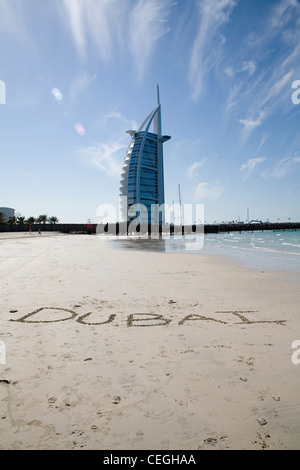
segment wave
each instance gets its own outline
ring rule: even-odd
[[[295,247],[300,248],[300,245],[299,244],[295,244],[284,242],[283,245],[286,245]]]
[[[226,247],[234,248],[238,250],[258,251],[259,250],[261,251],[275,253],[287,255],[299,255],[300,257],[300,253],[299,253],[292,251],[293,252],[287,251],[277,250],[273,248],[260,247],[256,246],[252,243],[251,242],[252,247],[244,247],[238,246],[240,247],[234,247],[230,245],[223,244],[222,246]]]

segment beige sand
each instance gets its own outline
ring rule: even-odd
[[[300,407],[299,402],[300,366],[292,363],[292,341],[300,339],[299,276],[244,269],[226,260],[200,254],[174,254],[117,250],[95,236],[82,235],[66,236],[29,235],[16,237],[0,234],[1,280],[0,339],[6,348],[6,364],[0,364],[0,449],[126,449],[130,450],[223,449],[300,449]]]

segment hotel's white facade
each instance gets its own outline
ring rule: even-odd
[[[131,221],[139,214],[139,222],[144,223],[151,223],[151,208],[152,210],[152,222],[164,223],[164,213],[163,209],[164,201],[164,179],[163,156],[163,143],[172,137],[162,135],[161,122],[161,107],[159,97],[159,90],[157,86],[157,98],[158,104],[145,120],[137,131],[133,130],[126,131],[131,137],[131,141],[125,157],[120,180],[120,209],[122,221]],[[151,125],[153,125],[153,132],[150,132]],[[160,205],[160,210],[159,215],[157,209]],[[147,213],[143,212],[146,207]]]

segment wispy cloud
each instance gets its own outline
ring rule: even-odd
[[[268,178],[281,179],[286,177],[290,174],[294,172],[295,170],[300,168],[300,154],[297,152],[295,155],[286,157],[276,162],[274,168],[265,170],[262,174],[263,178]]]
[[[103,0],[57,0],[57,5],[61,13],[62,19],[65,25],[65,16],[78,52],[81,57],[85,57],[89,46],[95,47],[101,59],[108,62],[113,59],[116,48],[123,50],[127,48],[130,53],[136,69],[138,78],[142,77],[150,61],[159,39],[169,31],[167,20],[173,0],[138,0],[134,3],[125,1]]]
[[[269,137],[269,134],[263,134],[263,136],[262,136],[259,144],[257,148],[256,153],[258,153],[265,143]]]
[[[258,166],[267,159],[263,157],[258,157],[260,158],[252,158],[242,165],[240,169],[242,173],[242,178],[244,181],[248,179],[251,175],[257,166]]]
[[[137,121],[130,119],[118,111],[114,110],[113,110],[103,116],[103,121],[106,122],[112,119],[120,123],[122,123],[122,130],[124,130],[124,126],[128,129],[137,130],[139,126],[138,125]]]
[[[138,77],[141,78],[144,74],[146,68],[153,54],[156,44],[160,38],[169,32],[167,20],[171,5],[174,3],[169,0],[138,0],[138,1],[129,16],[128,22],[129,26],[129,47],[138,73]]]
[[[112,2],[104,0],[95,1],[95,0],[86,1],[80,0],[57,0],[57,5],[61,13],[65,25],[66,17],[67,18],[76,47],[79,54],[84,57],[86,53],[88,40],[96,45],[98,52],[102,59],[107,59],[111,52],[112,38],[112,30],[109,19],[110,11],[112,6]]]
[[[221,55],[222,47],[225,41],[225,37],[220,32],[222,27],[228,22],[230,15],[237,3],[235,0],[206,0],[198,1],[199,13],[199,21],[198,28],[191,55],[189,67],[189,75],[193,90],[193,98],[198,98],[202,91],[204,86],[204,78],[206,73],[211,70],[220,59]]]
[[[200,202],[207,199],[217,199],[226,191],[226,187],[219,184],[215,185],[212,185],[206,182],[200,182],[202,183],[198,183],[195,189],[194,194],[194,198],[196,202]]]
[[[258,19],[257,27],[243,39],[242,47],[231,58],[224,70],[228,78],[229,91],[226,106],[226,111],[244,112],[247,117],[239,122],[244,123],[243,133],[246,137],[262,122],[266,115],[270,116],[279,111],[283,112],[288,111],[290,106],[290,90],[293,77],[300,77],[300,3],[295,0],[282,0],[272,3],[264,9],[264,15]]]
[[[225,67],[224,71],[226,75],[230,77],[234,77],[237,73],[238,74],[245,72],[249,73],[252,76],[256,69],[255,63],[252,61],[244,61],[241,66],[236,68],[234,67],[229,66]]]
[[[124,129],[137,129],[137,123],[116,110],[113,110],[108,113],[104,114],[101,119],[102,125],[109,124],[110,119],[114,121],[113,126],[108,125],[107,130],[109,137],[106,141],[98,142],[89,146],[78,148],[77,153],[81,162],[91,168],[100,170],[108,176],[112,178],[119,178],[120,176],[126,150],[130,142],[130,138],[124,131]],[[81,135],[85,135],[85,129],[80,123],[76,129],[76,131]]]
[[[81,161],[85,164],[94,168],[97,168],[104,172],[108,176],[113,177],[119,177],[121,172],[122,162],[121,164],[120,151],[122,150],[124,154],[124,147],[127,147],[122,142],[118,141],[110,141],[106,142],[98,143],[97,144],[90,146],[79,148],[77,152]]]
[[[202,167],[205,163],[207,159],[205,158],[200,161],[196,162],[195,162],[191,165],[188,167],[187,172],[187,177],[190,179],[194,179],[197,175],[197,170]]]
[[[262,126],[263,120],[266,116],[266,113],[263,111],[259,111],[259,116],[255,119],[251,118],[245,119],[239,119],[239,122],[244,126],[243,129],[243,137],[245,141],[257,127]]]
[[[241,84],[236,84],[230,89],[229,90],[229,94],[226,103],[226,112],[228,112],[228,111],[239,103],[239,101],[241,90]]]

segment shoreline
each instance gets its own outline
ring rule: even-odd
[[[191,242],[186,250],[184,242],[176,246],[176,241],[171,239],[161,240],[146,240],[114,239],[109,241],[111,248],[119,250],[129,250],[133,252],[145,251],[146,252],[162,252],[168,254],[183,253],[195,256],[196,255],[217,257],[224,262],[228,261],[235,265],[249,269],[260,271],[273,272],[279,272],[295,274],[296,276],[300,274],[300,257],[297,263],[299,254],[278,252],[270,250],[262,252],[249,247],[235,246],[210,246],[205,243],[205,236],[204,239],[204,246],[200,249],[193,249]],[[217,238],[222,234],[216,234]],[[179,238],[178,242],[182,242]]]
[[[48,237],[42,237],[7,240],[0,244],[1,299],[0,340],[6,344],[6,363],[0,366],[0,391],[0,449],[120,449],[134,450],[211,449],[300,449],[300,435],[298,393],[299,366],[293,364],[291,344],[300,337],[299,298],[299,282],[288,282],[294,275],[275,272],[263,272],[241,267],[220,257],[202,254],[145,252],[112,249],[109,244],[88,235]]]
[[[229,250],[218,247],[213,249],[209,248],[208,251],[206,248],[193,250],[167,248],[167,251],[163,246],[159,246],[165,239],[154,240],[132,240],[130,237],[122,239],[117,237],[111,239],[99,237],[99,242],[108,244],[109,248],[124,251],[128,250],[134,252],[159,252],[167,254],[177,254],[184,253],[190,255],[210,256],[223,261],[228,262],[242,268],[250,269],[256,271],[281,273],[297,280],[297,278],[300,273],[300,268],[297,262],[293,258],[294,266],[288,264],[285,254],[274,252],[273,256],[275,256],[276,260],[268,259],[271,253],[262,253],[263,257],[261,258],[258,252],[254,253],[250,248],[244,247],[238,247],[236,251],[243,250],[249,254],[249,258],[234,252],[233,247]],[[87,236],[82,234],[69,234],[58,232],[42,232],[39,236],[38,232],[32,232],[32,234],[25,232],[0,233],[0,243],[3,241],[52,237]],[[215,234],[218,236],[223,234]],[[88,235],[92,237],[96,235]],[[180,237],[177,241],[181,241]],[[172,241],[172,238],[167,240]]]

